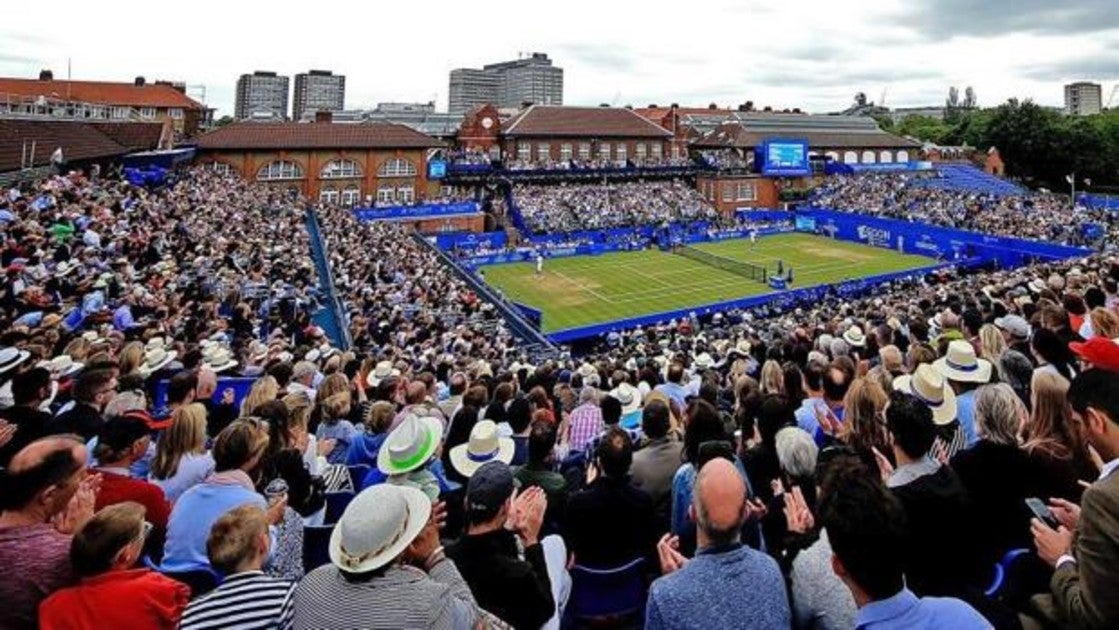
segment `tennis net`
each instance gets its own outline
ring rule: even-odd
[[[767,269],[763,266],[734,260],[713,254],[685,245],[677,245],[672,248],[673,253],[696,261],[746,278],[764,283],[768,282]]]

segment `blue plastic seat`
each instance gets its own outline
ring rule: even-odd
[[[324,526],[305,526],[303,532],[303,562],[304,572],[307,573],[330,562],[329,555],[329,542],[334,528],[333,524]]]
[[[643,618],[648,589],[646,581],[644,559],[639,558],[621,566],[605,569],[599,569],[576,565],[571,569],[572,588],[564,614],[570,622],[614,619],[628,617]]]
[[[338,492],[326,493],[325,497],[326,503],[326,511],[324,519],[324,524],[331,525],[338,522],[348,505],[355,496],[355,492],[344,491]]]
[[[362,484],[371,467],[366,464],[356,464],[348,466],[349,473],[351,478],[352,486],[355,493],[360,491],[362,488]]]

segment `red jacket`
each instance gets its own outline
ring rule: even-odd
[[[137,502],[146,508],[145,520],[151,523],[160,532],[165,532],[171,508],[161,488],[149,482],[109,472],[102,469],[90,472],[102,474],[101,488],[96,497],[95,509],[99,510],[104,507],[129,501]]]
[[[111,572],[85,579],[77,586],[61,589],[42,602],[39,609],[40,630],[77,630],[105,628],[116,630],[148,630],[176,628],[190,597],[190,589],[186,585],[146,568]]]

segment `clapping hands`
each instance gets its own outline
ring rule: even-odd
[[[791,533],[803,534],[811,530],[814,526],[814,518],[799,487],[794,486],[790,492],[784,495],[784,511],[786,518],[787,528]]]
[[[539,533],[542,526],[547,504],[546,494],[541,488],[534,486],[518,494],[514,494],[512,498],[512,506],[505,526],[518,535],[526,547],[536,544],[539,539]]]

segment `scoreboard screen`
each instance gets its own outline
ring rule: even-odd
[[[808,156],[808,143],[803,140],[767,140],[761,145],[758,158],[761,173],[765,175],[782,176],[799,176],[811,174]]]
[[[428,171],[427,175],[428,179],[441,179],[446,176],[447,166],[447,161],[436,159],[428,162]]]

